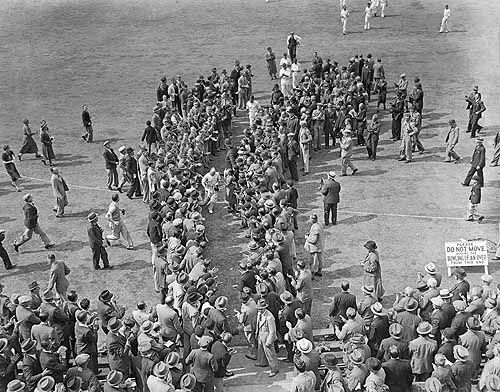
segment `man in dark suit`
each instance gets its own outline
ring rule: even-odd
[[[369,327],[368,336],[368,344],[372,352],[372,356],[376,356],[378,352],[381,342],[385,339],[390,337],[389,330],[389,319],[387,313],[384,312],[382,304],[379,301],[371,305],[371,310],[374,316],[373,320]]]
[[[356,298],[353,294],[349,293],[350,285],[346,280],[341,283],[341,290],[343,290],[335,295],[332,302],[330,306],[329,315],[331,321],[334,326],[337,325],[341,329],[345,322],[343,321],[347,319],[346,312],[347,308],[354,308],[357,312],[357,307]]]
[[[217,391],[223,391],[223,377],[231,377],[234,373],[226,371],[231,359],[231,355],[233,350],[228,347],[232,340],[232,336],[229,332],[224,332],[221,336],[221,340],[214,342],[211,348],[211,352],[214,358],[217,363],[217,369],[214,373],[214,384]]]
[[[330,211],[332,215],[332,224],[336,226],[337,220],[337,206],[340,200],[339,194],[341,190],[341,186],[335,179],[336,174],[332,171],[328,172],[328,177],[326,181],[322,180],[322,184],[319,191],[323,194],[324,212],[324,218],[325,226],[329,226]]]
[[[257,282],[256,277],[256,273],[253,267],[252,263],[243,261],[239,264],[241,275],[238,287],[238,291],[242,292],[244,287],[249,287],[254,295],[256,292],[256,284]]]
[[[125,168],[127,175],[131,181],[131,186],[126,196],[131,200],[135,193],[135,197],[142,197],[139,179],[138,174],[138,166],[136,158],[134,156],[134,150],[130,147],[126,147],[126,155],[124,159]]]
[[[442,298],[438,296],[431,299],[432,304],[433,306],[433,310],[430,317],[430,321],[433,328],[431,334],[431,335],[436,341],[440,346],[441,342],[441,332],[448,326],[447,324],[448,322],[446,313],[442,309],[444,302]]]
[[[110,331],[106,334],[106,345],[107,349],[109,366],[111,370],[116,370],[121,372],[125,379],[129,377],[130,371],[130,344],[126,337],[120,332],[122,325],[122,321],[114,317],[108,321],[107,327]]]
[[[101,322],[101,326],[104,333],[107,334],[108,332],[107,325],[110,319],[114,317],[120,319],[124,316],[125,310],[123,307],[118,307],[118,306],[113,299],[114,295],[108,290],[103,290],[100,294],[98,299],[97,308],[97,313]]]
[[[116,188],[118,187],[119,183],[117,168],[119,161],[118,157],[114,151],[111,147],[110,141],[106,141],[103,143],[104,149],[103,155],[105,162],[105,166],[107,173],[107,188],[112,191],[112,185]]]
[[[96,374],[98,370],[98,352],[97,348],[98,334],[97,330],[98,326],[96,317],[93,322],[89,322],[89,316],[87,312],[83,310],[80,310],[75,313],[76,321],[74,328],[75,340],[75,347],[76,355],[85,354],[89,355],[89,368]]]
[[[385,383],[389,388],[390,392],[411,392],[412,386],[413,376],[409,360],[399,358],[399,351],[397,347],[391,346],[389,350],[390,359],[382,364],[382,366],[386,374]]]
[[[26,382],[26,392],[32,392],[36,389],[37,384],[42,377],[49,374],[49,369],[42,370],[39,359],[37,353],[36,348],[37,342],[31,339],[25,339],[21,346],[23,354],[24,354],[23,359],[22,371]]]
[[[293,181],[298,181],[299,179],[297,167],[297,160],[299,159],[300,153],[298,142],[295,139],[295,135],[291,131],[287,136],[287,165],[289,169],[291,177]]]
[[[296,326],[297,322],[297,318],[295,312],[297,309],[302,308],[302,305],[298,299],[294,298],[292,294],[288,291],[284,291],[280,296],[281,301],[284,303],[284,307],[279,313],[279,331],[281,336],[285,336],[286,333],[290,333],[291,329]],[[287,359],[284,361],[291,363],[293,360],[294,351],[293,350],[293,343],[289,340],[285,340],[285,345],[287,352]]]
[[[40,226],[38,222],[38,212],[36,207],[34,204],[34,200],[32,194],[26,194],[23,198],[25,205],[23,206],[24,216],[24,222],[25,230],[20,238],[14,242],[13,246],[15,251],[19,253],[19,247],[31,239],[34,233],[38,234],[43,242],[47,250],[55,246],[50,240]]]
[[[91,117],[88,111],[87,105],[83,105],[82,108],[82,120],[83,126],[85,130],[85,134],[83,136],[82,134],[82,139],[86,141],[88,143],[92,143],[93,139],[93,131]]]
[[[151,126],[151,121],[147,120],[149,121],[146,121],[146,127],[143,133],[141,140],[142,142],[146,141],[146,143],[148,146],[148,152],[151,153],[151,146],[154,145],[156,151],[157,133],[155,128]]]
[[[63,381],[66,370],[66,365],[60,362],[59,354],[53,351],[53,342],[47,341],[42,344],[42,350],[39,357],[42,370],[48,369],[51,375],[57,383],[62,383]]]
[[[474,96],[474,101],[472,102],[472,106],[470,112],[470,119],[469,121],[471,125],[471,138],[476,138],[476,131],[479,132],[483,128],[478,123],[482,116],[482,114],[486,109],[485,105],[481,99],[481,94],[477,91]]]
[[[98,215],[94,212],[90,212],[87,218],[90,223],[87,230],[88,235],[89,239],[89,244],[92,251],[93,260],[93,264],[95,271],[100,269],[99,261],[102,260],[104,269],[113,268],[109,264],[108,255],[106,250],[103,245],[103,232],[102,228],[98,224]]]
[[[377,355],[378,359],[384,362],[390,360],[390,347],[397,346],[400,358],[407,359],[409,358],[409,353],[408,349],[409,341],[402,339],[403,329],[401,325],[397,323],[390,324],[389,331],[390,337],[382,340]]]
[[[6,338],[1,338],[0,341],[0,391],[6,391],[8,383],[16,378],[17,372],[17,363],[21,358],[21,354],[16,354],[12,355],[12,352],[8,349],[9,343]]]
[[[479,136],[476,140],[476,146],[473,153],[471,160],[471,166],[462,185],[469,186],[471,180],[475,173],[479,178],[479,184],[482,188],[484,185],[484,180],[483,169],[485,166],[485,156],[486,152],[483,143],[484,139]]]
[[[8,270],[12,269],[16,267],[16,265],[12,264],[9,255],[7,251],[4,247],[2,243],[5,239],[5,230],[0,230],[0,257],[2,260],[4,264],[6,270]]]

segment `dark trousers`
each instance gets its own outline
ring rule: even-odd
[[[292,46],[288,48],[290,59],[292,62],[296,57],[296,46]]]
[[[334,147],[336,143],[335,133],[333,127],[329,127],[325,129],[325,147],[327,150],[330,146],[330,137],[332,142],[331,145],[333,147]]]
[[[471,138],[475,138],[476,136],[476,131],[480,131],[482,128],[478,123],[480,119],[481,118],[476,115],[473,115],[471,118]]]
[[[356,132],[357,140],[357,144],[361,146],[365,145],[366,141],[365,143],[364,132],[366,123],[358,123],[358,128]]]
[[[118,187],[119,182],[118,173],[116,167],[110,169],[106,169],[107,171],[107,187],[109,188],[113,186]]]
[[[402,117],[399,116],[392,119],[392,138],[399,140],[401,137],[401,129]]]
[[[161,288],[160,289],[160,302],[162,305],[165,304],[165,300],[167,295],[167,288],[163,287]]]
[[[295,160],[291,161],[289,159],[288,163],[288,167],[291,175],[291,178],[295,181],[299,181],[299,179],[297,167],[297,163]]]
[[[12,268],[12,264],[9,256],[5,248],[3,246],[1,242],[0,245],[0,257],[2,260],[6,269],[10,269]]]
[[[366,146],[368,154],[368,157],[374,160],[376,159],[377,148],[379,139],[379,135],[377,134],[370,134],[367,139],[367,143]]]
[[[104,267],[108,267],[109,265],[108,255],[106,249],[101,245],[102,246],[97,246],[93,248],[92,247],[93,264],[95,269],[99,268],[99,261],[102,260],[103,264]]]
[[[137,175],[135,175],[135,176],[132,180],[131,186],[127,193],[127,195],[130,199],[135,193],[135,196],[141,196],[141,190],[139,180]]]
[[[336,225],[337,221],[337,203],[324,203],[324,219],[325,225],[329,224],[330,218],[330,212],[332,216],[332,217],[331,221],[333,225]]]
[[[479,184],[482,188],[484,185],[484,181],[483,168],[477,169],[477,167],[473,166],[471,166],[468,172],[464,181],[464,185],[469,185],[471,180],[475,173],[479,178]]]

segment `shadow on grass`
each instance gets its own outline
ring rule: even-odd
[[[18,276],[35,272],[48,271],[48,267],[47,262],[36,262],[38,263],[34,263],[25,265],[20,265],[15,269],[11,270],[6,274],[1,277],[5,278],[17,276]]]

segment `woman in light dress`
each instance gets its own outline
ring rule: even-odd
[[[292,84],[291,71],[289,67],[288,67],[286,63],[283,63],[280,70],[279,76],[281,80],[281,90],[283,94],[285,97],[289,97],[292,93]]]

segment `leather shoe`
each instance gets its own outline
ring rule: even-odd
[[[113,269],[113,266],[109,265],[104,267],[102,268],[104,269]]]
[[[232,372],[226,371],[224,375],[224,377],[230,377],[234,376],[234,372]]]
[[[270,379],[271,378],[275,376],[280,372],[278,371],[272,371],[269,375]]]
[[[245,354],[245,357],[252,360],[256,360],[256,356],[254,355],[249,354]]]
[[[258,367],[268,367],[268,365],[264,365],[256,363],[255,366]]]

